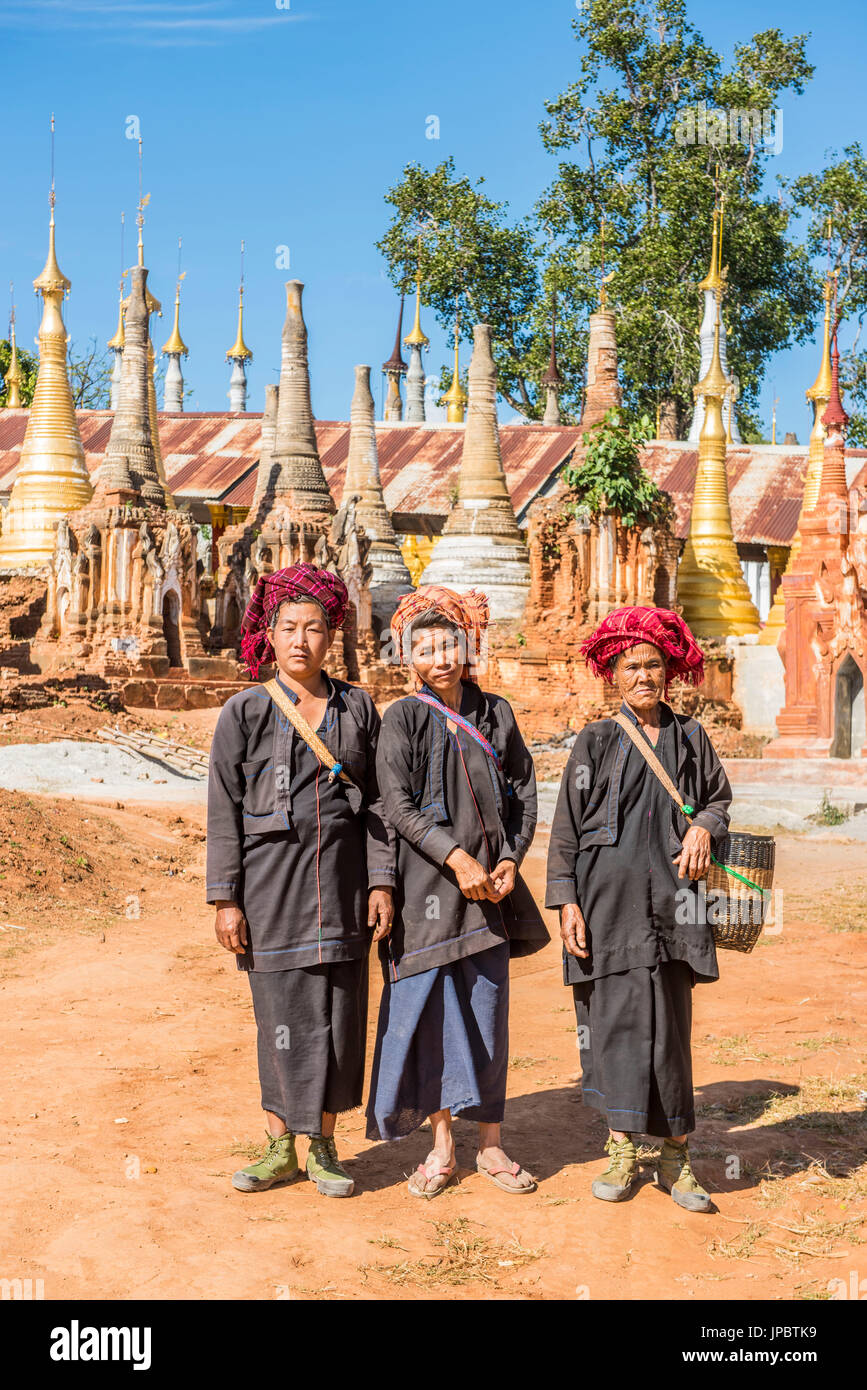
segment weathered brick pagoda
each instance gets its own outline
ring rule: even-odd
[[[763,749],[764,757],[867,757],[867,733],[864,716],[864,690],[867,673],[867,498],[848,493],[843,448],[848,418],[840,400],[838,374],[839,356],[835,323],[830,398],[822,420],[826,431],[821,479],[814,503],[800,518],[800,549],[790,570],[782,578],[785,606],[785,629],[778,645],[785,665],[786,704],[777,717],[778,737]]]

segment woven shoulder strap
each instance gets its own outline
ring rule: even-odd
[[[653,750],[643,738],[635,726],[621,711],[611,717],[628,735],[647,763],[672,798],[683,815],[690,821],[695,808],[685,803],[676,785]]]
[[[332,756],[326,745],[279,685],[275,678],[265,683],[263,687],[292,725],[301,738],[305,741],[323,765],[329,768],[329,783],[337,777],[348,785],[355,785],[342,769],[342,765]]]

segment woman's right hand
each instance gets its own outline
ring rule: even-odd
[[[456,846],[446,858],[445,863],[455,874],[460,889],[464,896],[473,900],[487,899],[496,901],[496,889],[488,873],[476,859]]]
[[[586,926],[581,909],[575,904],[566,904],[560,908],[560,933],[566,952],[574,957],[584,959],[589,958],[590,952],[587,946],[587,939]]]
[[[248,930],[243,912],[234,902],[216,903],[215,933],[220,944],[226,949],[236,954],[244,954],[248,941]]]

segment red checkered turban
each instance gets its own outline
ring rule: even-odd
[[[648,607],[626,607],[609,614],[580,646],[587,663],[594,673],[608,681],[613,681],[612,662],[623,652],[642,643],[649,643],[657,647],[666,658],[666,688],[672,679],[677,678],[697,686],[704,680],[704,657],[684,620],[673,610]]]
[[[316,600],[324,610],[330,627],[337,628],[343,624],[348,604],[348,590],[339,575],[305,562],[300,562],[281,570],[262,576],[255,586],[240,626],[242,660],[255,680],[261,664],[273,661],[273,648],[268,632],[269,621],[276,609],[285,601]]]
[[[477,668],[486,653],[486,631],[489,620],[489,606],[486,594],[472,589],[462,595],[441,585],[428,585],[420,588],[402,599],[391,621],[391,630],[401,664],[410,664],[410,642],[403,643],[404,631],[410,637],[412,621],[424,613],[433,610],[454,624],[467,636],[467,660],[460,678],[476,681]]]

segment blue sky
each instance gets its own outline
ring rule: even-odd
[[[183,237],[182,331],[191,352],[184,371],[194,391],[188,409],[226,409],[229,372],[224,353],[234,339],[241,237],[247,245],[245,337],[252,350],[249,408],[262,409],[265,383],[277,380],[286,278],[304,280],[315,414],[323,418],[347,418],[356,362],[372,363],[379,402],[379,364],[390,354],[396,320],[396,301],[374,245],[389,220],[382,196],[411,159],[431,166],[452,153],[460,173],[485,177],[489,193],[523,214],[553,176],[556,162],[543,151],[537,130],[545,99],[559,93],[575,75],[579,50],[570,27],[576,0],[441,0],[435,4],[372,0],[0,0],[4,156],[0,173],[0,304],[15,280],[20,342],[29,347],[39,321],[31,283],[43,265],[46,244],[49,113],[55,111],[58,256],[73,285],[64,313],[78,345],[96,333],[101,344],[115,331],[121,213],[126,211],[126,265],[134,261],[137,145],[125,136],[129,116],[138,116],[144,141],[144,188],[152,194],[144,235],[151,287],[165,308],[155,335],[157,348],[169,336],[179,237]],[[821,167],[831,149],[867,137],[862,90],[867,7],[857,0],[840,0],[823,9],[801,0],[728,1],[725,6],[692,0],[689,19],[725,54],[759,29],[778,26],[787,34],[812,31],[808,53],[817,70],[803,97],[784,97],[783,148],[770,170],[787,176]],[[769,431],[771,396],[778,395],[778,437],[791,428],[805,441],[811,420],[802,394],[816,374],[816,348],[807,346],[782,354],[770,364],[761,403]],[[449,358],[447,345],[428,314],[429,373]],[[426,117],[439,116],[440,140],[426,139]],[[280,246],[289,247],[290,271],[274,264]]]

